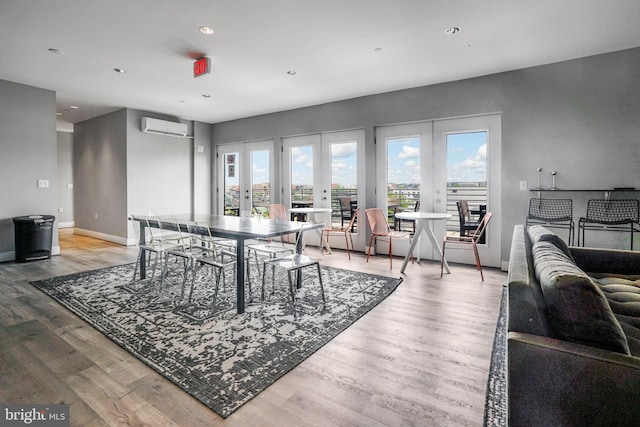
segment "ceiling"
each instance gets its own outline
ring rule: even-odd
[[[640,0],[351,0],[171,0],[0,0],[0,79],[55,90],[60,120],[75,123],[125,107],[166,114],[177,118],[212,123],[378,93],[462,79],[640,46]],[[211,74],[193,78],[193,61],[203,55],[211,58]],[[200,26],[211,26],[215,34],[205,35],[199,31]],[[448,35],[444,32],[451,27],[460,27],[458,34]],[[125,69],[126,73],[117,73],[114,68]]]

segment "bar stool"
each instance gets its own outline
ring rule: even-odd
[[[554,199],[532,198],[530,201],[528,214],[526,220],[526,227],[535,224],[545,225],[546,227],[553,228],[569,229],[569,235],[567,243],[571,245],[574,240],[574,232],[575,224],[573,218],[572,199]]]
[[[621,199],[615,200],[593,199],[587,202],[586,216],[579,219],[579,223],[578,246],[580,246],[580,234],[582,234],[582,244],[584,247],[585,241],[585,230],[598,230],[624,232],[630,232],[630,249],[633,250],[634,244],[634,231],[640,231],[640,201],[635,199]]]

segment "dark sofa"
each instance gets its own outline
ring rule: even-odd
[[[640,426],[640,252],[590,248],[568,247],[558,236],[541,226],[532,226],[526,231],[523,225],[516,225],[513,235],[508,272],[508,352],[507,356],[508,414],[509,426]]]

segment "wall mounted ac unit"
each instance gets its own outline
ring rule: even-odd
[[[141,131],[145,133],[152,133],[184,138],[187,133],[187,125],[182,123],[174,122],[146,117],[142,117],[141,122]]]

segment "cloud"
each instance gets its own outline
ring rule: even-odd
[[[420,156],[420,149],[417,147],[413,147],[406,145],[404,145],[401,152],[398,154],[398,158],[403,159],[415,158],[419,158]]]
[[[457,163],[450,164],[448,168],[448,181],[457,182],[468,182],[485,181],[487,180],[486,173],[486,144],[481,145],[474,156]]]
[[[346,143],[332,144],[331,149],[331,154],[333,158],[344,158],[348,157],[355,156],[357,152],[357,143],[353,142],[354,143]]]

